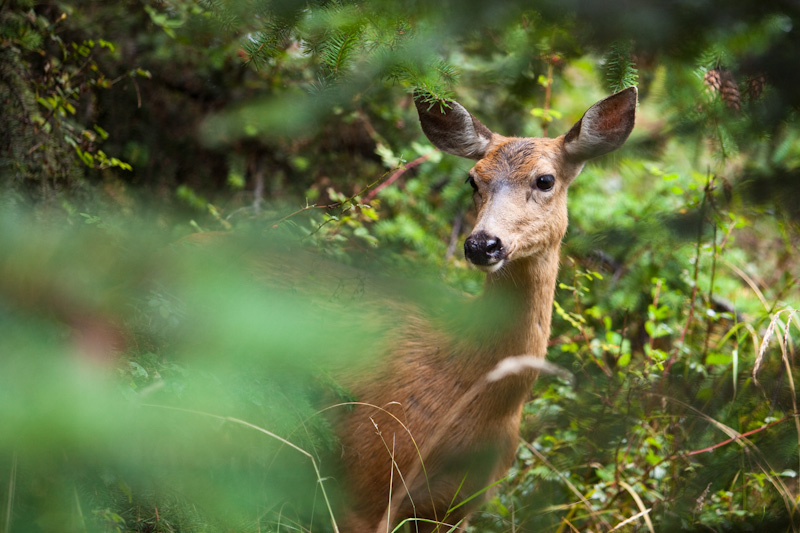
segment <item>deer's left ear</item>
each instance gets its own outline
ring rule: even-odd
[[[564,137],[565,151],[568,158],[577,162],[582,162],[615,150],[623,145],[633,128],[635,120],[635,112],[638,93],[636,87],[630,87],[604,99],[593,105]]]

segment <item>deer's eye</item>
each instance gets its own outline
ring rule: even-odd
[[[536,178],[536,187],[540,190],[544,191],[548,191],[552,189],[555,183],[555,179],[553,175],[549,174],[545,174],[540,176]]]
[[[468,176],[466,182],[467,183],[469,183],[475,193],[478,191],[478,188],[473,177],[472,176]]]

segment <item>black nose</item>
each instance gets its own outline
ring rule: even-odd
[[[483,266],[487,266],[495,264],[502,260],[506,257],[506,252],[500,239],[481,231],[471,235],[466,240],[464,245],[465,257],[471,262],[476,265]]]

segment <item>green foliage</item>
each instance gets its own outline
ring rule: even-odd
[[[7,519],[21,530],[41,524],[62,524],[64,529],[117,527],[127,531],[169,531],[177,528],[250,529],[273,520],[275,506],[308,521],[315,499],[320,499],[320,520],[329,515],[324,486],[320,485],[320,456],[333,449],[333,440],[313,398],[325,390],[313,379],[331,362],[349,359],[350,345],[323,339],[358,334],[365,343],[372,334],[368,316],[356,324],[325,317],[308,299],[292,297],[283,290],[265,290],[256,296],[246,272],[219,268],[219,256],[184,246],[156,251],[145,227],[100,246],[105,229],[93,223],[73,230],[40,228],[25,231],[24,214],[13,220],[4,217],[3,271],[2,342],[5,355],[1,364],[4,416],[0,449],[14,465],[9,477],[15,512]],[[44,299],[54,308],[51,316],[31,314]],[[324,321],[329,325],[304,332],[306,320]],[[325,346],[315,361],[307,357],[314,346]],[[145,287],[128,284],[135,278],[146,279]],[[37,250],[47,256],[32,267]],[[301,335],[309,342],[301,346],[292,341]],[[143,273],[159,269],[163,275],[152,277]],[[233,298],[219,302],[221,292]],[[242,253],[237,244],[229,252]]]
[[[3,115],[4,151],[0,164],[9,177],[20,183],[29,180],[36,181],[44,188],[48,188],[52,180],[60,185],[74,185],[81,173],[72,162],[76,159],[91,169],[101,170],[115,168],[131,171],[131,166],[117,157],[109,156],[100,147],[109,136],[108,132],[95,121],[96,95],[127,79],[140,76],[149,77],[149,73],[135,67],[113,79],[106,75],[100,65],[103,58],[119,56],[114,42],[101,38],[80,38],[64,33],[69,15],[49,5],[38,11],[24,2],[6,2],[0,12],[0,28],[3,63],[0,85],[1,96],[8,104]]]
[[[620,91],[625,88],[638,85],[638,71],[631,57],[632,47],[631,43],[615,43],[610,48],[604,59],[603,68],[605,72],[606,86],[610,93],[614,93]]]
[[[492,129],[507,136],[566,133],[591,103],[625,86],[640,86],[637,128],[622,151],[589,164],[570,189],[570,230],[564,243],[549,359],[574,375],[572,382],[543,374],[527,406],[516,464],[470,525],[470,531],[775,531],[797,531],[798,447],[795,352],[800,324],[797,262],[800,164],[796,59],[800,16],[790,5],[696,2],[676,8],[645,4],[623,8],[584,2],[541,2],[533,12],[525,2],[446,2],[170,0],[144,3],[6,2],[0,5],[0,351],[0,511],[5,531],[329,531],[338,481],[332,466],[337,446],[319,406],[353,399],[328,370],[370,356],[381,330],[363,275],[371,267],[405,277],[425,277],[456,292],[480,293],[482,278],[459,252],[472,221],[470,190],[463,182],[472,163],[435,152],[420,133],[411,94],[435,106],[454,97]],[[235,244],[209,251],[177,238],[197,230],[230,231]],[[282,261],[257,274],[242,257],[255,251]],[[254,282],[253,277],[278,279],[277,287]]]

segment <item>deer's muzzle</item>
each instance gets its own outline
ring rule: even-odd
[[[472,263],[480,267],[494,267],[503,261],[507,257],[507,252],[501,240],[497,237],[490,235],[482,231],[480,231],[469,236],[464,243],[465,257]]]

